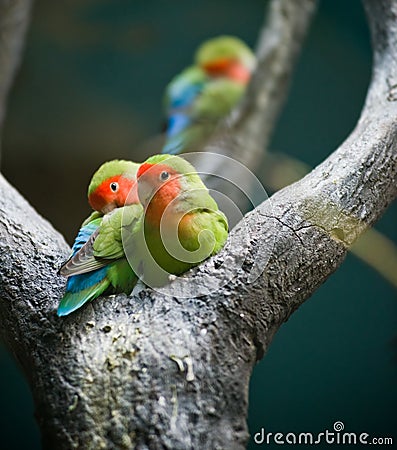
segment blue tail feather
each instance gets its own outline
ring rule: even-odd
[[[92,273],[88,278],[86,274],[73,276],[68,279],[67,290],[60,303],[57,312],[58,316],[65,316],[76,310],[89,301],[94,299],[106,291],[106,290],[110,285],[110,283],[106,276],[99,279],[99,281],[94,284],[89,285],[89,281],[93,281],[94,278],[99,276],[96,272],[101,272],[102,268]],[[79,276],[80,280],[76,280]],[[92,280],[87,280],[89,277]],[[71,283],[73,288],[71,290]]]

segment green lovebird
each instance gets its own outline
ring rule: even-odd
[[[88,189],[88,200],[94,211],[83,223],[75,240],[70,258],[64,263],[59,272],[68,278],[65,293],[59,305],[57,312],[59,316],[65,316],[104,293],[131,292],[137,280],[135,275],[124,256],[121,235],[121,223],[134,223],[142,214],[142,208],[137,197],[136,174],[139,165],[130,161],[114,160],[103,164],[93,176]]]
[[[204,42],[199,48],[196,53],[193,65],[187,68],[174,78],[167,86],[165,96],[166,124],[166,142],[161,153],[175,154],[199,150],[214,131],[219,122],[228,115],[241,98],[245,91],[256,63],[255,55],[244,42],[234,36],[220,36]]]
[[[131,255],[130,261],[136,271],[147,285],[158,286],[164,284],[168,281],[170,274],[178,275],[199,264],[210,256],[216,254],[224,245],[228,236],[228,224],[226,216],[218,209],[218,205],[212,197],[192,165],[181,157],[168,155],[155,155],[146,160],[139,168],[137,174],[138,195],[140,201],[144,208],[141,229],[131,241],[131,251],[127,250]]]

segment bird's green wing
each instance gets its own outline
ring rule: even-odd
[[[98,259],[118,259],[124,256],[123,239],[128,239],[128,235],[133,232],[135,225],[142,214],[143,210],[141,205],[134,204],[126,207],[116,209],[103,223],[99,230],[98,235],[93,243],[93,256]]]
[[[75,275],[92,271],[108,265],[111,262],[119,259],[125,256],[123,245],[123,235],[128,236],[128,234],[133,232],[134,227],[142,215],[142,206],[134,204],[113,210],[112,212],[104,216],[100,227],[95,231],[87,242],[63,267],[63,275],[68,276]]]
[[[245,90],[245,86],[232,80],[221,78],[207,83],[205,87],[197,98],[193,108],[192,116],[195,121],[206,121],[210,120],[215,121],[221,119],[229,114],[233,108],[238,102],[242,96]]]

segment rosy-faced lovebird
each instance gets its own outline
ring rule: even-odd
[[[169,274],[180,274],[218,252],[225,244],[228,234],[228,225],[226,216],[219,210],[218,206],[192,165],[181,157],[168,155],[155,155],[146,160],[139,168],[137,174],[138,193],[139,199],[144,208],[143,224],[145,241],[149,252],[140,257],[141,275],[145,283],[154,286],[164,284],[169,278]]]
[[[184,70],[171,81],[167,87],[165,95],[166,125],[166,142],[161,153],[178,154],[187,151],[199,150],[213,133],[220,120],[226,117],[241,98],[249,81],[256,62],[253,52],[238,38],[231,36],[222,36],[206,41],[200,46],[195,55],[194,64]]]
[[[129,161],[115,160],[103,164],[93,176],[88,189],[88,200],[94,211],[83,223],[74,243],[71,256],[62,266],[59,273],[68,277],[65,293],[59,305],[57,312],[59,316],[65,316],[104,293],[131,292],[137,279],[130,266],[124,256],[121,235],[121,224],[133,223],[142,215],[142,208],[137,197],[136,174],[139,165]]]

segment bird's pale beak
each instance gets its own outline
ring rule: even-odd
[[[102,209],[102,213],[105,214],[107,214],[114,210],[116,207],[115,203],[114,202],[106,204]]]
[[[153,196],[153,187],[150,182],[145,180],[144,177],[141,177],[138,182],[138,195],[140,203],[145,207],[147,206]]]

